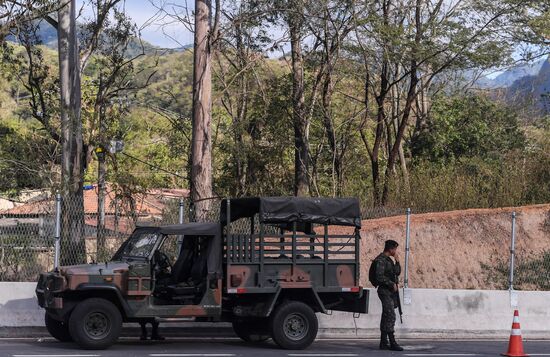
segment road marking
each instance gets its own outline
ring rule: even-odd
[[[230,357],[235,356],[235,354],[231,354],[201,353],[177,353],[173,354],[167,353],[169,354],[149,354],[149,356],[154,357]]]
[[[474,356],[478,356],[478,354],[466,353],[449,353],[445,354],[439,353],[417,353],[413,354],[404,354],[405,356],[416,357],[459,357]]]
[[[415,351],[423,351],[432,350],[436,347],[434,345],[430,345],[426,344],[427,345],[402,345],[405,351],[412,353]]]
[[[11,356],[15,357],[99,357],[102,355],[94,354],[18,354],[14,355]]]
[[[298,353],[294,354],[288,354],[289,357],[351,357],[358,356],[358,354],[353,354],[349,353],[345,354],[333,353],[307,353],[301,354]]]
[[[531,353],[528,355],[533,356],[550,356],[550,353],[546,353],[546,354],[544,353],[540,354],[534,353],[536,354]]]

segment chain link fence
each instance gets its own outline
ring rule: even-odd
[[[85,193],[83,198],[65,197],[53,195],[37,200],[32,200],[22,205],[0,212],[0,281],[35,281],[39,273],[54,268],[55,238],[58,233],[60,237],[60,265],[70,265],[109,260],[125,239],[129,236],[136,226],[174,224],[184,220],[194,220],[193,206],[188,199],[168,193],[154,191],[121,197],[111,192],[106,194],[103,209],[98,209],[97,192]],[[59,231],[56,232],[56,222],[59,222]]]
[[[54,237],[55,217],[53,213],[53,204],[49,203],[43,205],[41,212],[37,213],[28,213],[6,214],[0,216],[0,281],[34,281],[40,272],[53,268]]]
[[[55,250],[56,221],[60,222],[60,265],[68,265],[106,261],[110,259],[122,243],[138,225],[161,225],[195,221],[199,219],[218,222],[221,199],[215,199],[193,203],[180,192],[157,191],[127,195],[106,194],[104,209],[99,209],[97,191],[85,192],[83,200],[60,196],[60,210],[56,209],[56,199],[55,195],[0,212],[0,281],[35,281],[39,273],[53,269]],[[371,220],[364,223],[363,231],[362,254],[369,256],[363,257],[361,275],[364,282],[368,274],[368,264],[376,253],[384,239],[395,239],[401,242],[403,274],[402,281],[406,287],[441,288],[492,289],[550,290],[550,242],[539,242],[537,251],[528,246],[521,222],[513,227],[519,232],[512,246],[512,213],[502,213],[500,219],[505,222],[495,243],[488,242],[486,237],[478,237],[488,248],[477,250],[476,243],[460,236],[461,232],[454,221],[445,222],[444,212],[427,215],[411,215],[411,210],[403,208],[372,207],[362,207],[363,219]],[[232,225],[232,230],[244,233],[250,231],[250,222],[245,219],[237,225]],[[433,236],[441,236],[440,246],[435,246],[425,241],[426,232]],[[452,251],[445,251],[447,243],[453,239],[467,245],[451,247]],[[421,232],[417,232],[418,226],[413,223],[421,216],[427,223]],[[473,220],[464,224],[471,226],[471,230],[482,229],[483,223]],[[430,224],[441,219],[444,232],[435,231]],[[550,239],[550,210],[545,223]],[[389,220],[379,221],[376,218],[395,217]],[[499,245],[498,249],[491,250],[494,244]],[[464,264],[457,263],[463,256]]]
[[[541,229],[545,234],[548,239],[541,239],[535,248],[524,239],[526,232],[521,222],[526,219],[530,219],[519,213],[513,212],[511,216],[511,250],[509,261],[499,267],[500,274],[508,276],[507,287],[511,289],[520,290],[550,290],[550,209],[543,220]]]
[[[550,209],[547,209],[544,222],[539,222],[543,208],[536,210],[528,210],[516,212],[510,209],[485,209],[448,212],[435,212],[428,214],[409,214],[401,217],[403,233],[398,239],[404,243],[402,248],[404,257],[401,261],[404,272],[402,281],[405,287],[420,288],[442,288],[461,289],[546,291],[550,290]]]

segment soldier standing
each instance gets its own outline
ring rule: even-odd
[[[373,262],[375,265],[375,276],[378,289],[377,292],[382,304],[382,313],[380,325],[381,334],[380,349],[396,351],[403,351],[403,348],[396,342],[394,334],[394,327],[396,319],[396,315],[395,311],[398,288],[398,277],[401,272],[401,268],[397,251],[398,243],[392,239],[385,242],[384,250]]]

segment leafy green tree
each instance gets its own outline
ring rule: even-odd
[[[418,158],[428,158],[433,161],[477,157],[484,159],[499,158],[504,153],[514,149],[522,149],[525,145],[525,136],[519,126],[517,115],[509,108],[490,99],[485,96],[477,95],[467,95],[455,97],[439,97],[433,102],[428,121],[428,128],[419,137],[412,147],[412,155]]]

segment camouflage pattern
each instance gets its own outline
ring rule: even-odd
[[[380,326],[381,332],[388,333],[393,333],[396,319],[394,286],[398,283],[398,277],[402,271],[399,262],[395,263],[391,258],[382,253],[375,259],[376,269],[376,281],[378,284],[378,293],[382,306],[382,312]]]
[[[393,290],[393,286],[398,283],[398,277],[401,273],[401,267],[399,263],[395,263],[391,258],[382,253],[375,258],[376,268],[376,281],[379,287],[383,287],[390,290]]]
[[[382,312],[380,324],[380,328],[381,332],[388,333],[393,333],[396,320],[395,305],[393,294],[387,288],[380,287],[378,290],[378,295],[380,299],[382,306]]]
[[[314,287],[320,291],[327,289],[337,289],[342,292],[342,288],[353,288],[358,286],[358,280],[355,274],[353,264],[348,265],[331,263],[327,265],[327,277],[325,283],[323,270],[326,265],[312,264],[307,261],[301,261],[293,264],[291,260],[288,263],[280,260],[266,260],[263,264],[263,271],[260,269],[260,265],[241,265],[237,263],[228,265],[227,270],[226,284],[229,288],[244,289],[253,289],[261,286],[264,289],[281,287],[290,288],[309,288]]]
[[[318,291],[343,291],[359,287],[359,230],[349,230],[344,234],[329,234],[328,225],[313,234],[305,234],[297,232],[266,233],[261,224],[252,234],[229,234],[226,239],[227,244],[226,277],[225,283],[228,288],[243,289],[252,289],[260,287],[264,289],[275,289],[282,286],[301,288],[313,287]]]
[[[78,291],[84,284],[97,284],[99,289],[103,286],[116,287],[121,294],[128,308],[126,315],[128,319],[135,319],[157,317],[161,318],[198,317],[219,316],[221,312],[222,279],[213,284],[214,288],[208,287],[203,297],[198,305],[159,305],[155,303],[152,294],[152,280],[150,274],[150,262],[129,262],[110,262],[102,264],[90,264],[60,267],[59,273],[51,272],[41,274],[36,291],[40,305],[55,314],[61,312],[56,310],[63,309],[63,296],[71,291]]]
[[[222,319],[225,311],[232,314],[237,310],[257,314],[258,305],[262,305],[263,313],[269,314],[280,290],[305,289],[312,291],[321,306],[318,311],[324,311],[320,296],[332,305],[330,309],[357,312],[366,312],[366,298],[359,284],[358,229],[345,236],[330,237],[325,226],[325,234],[292,237],[287,234],[281,239],[278,235],[260,248],[259,242],[269,237],[260,237],[256,234],[251,234],[237,244],[227,244],[225,261],[226,267],[224,277],[207,279],[206,289],[198,304],[179,305],[173,301],[168,304],[159,304],[157,297],[153,296],[155,284],[150,260],[138,259],[61,267],[59,271],[41,274],[36,291],[40,305],[59,319],[63,319],[80,299],[84,299],[95,291],[116,291],[120,304],[124,310],[125,321],[137,321],[155,318],[171,318],[194,317]],[[360,297],[364,307],[358,308],[356,302]],[[222,311],[222,295],[227,306]],[[85,293],[77,295],[72,293],[86,289]],[[226,237],[225,242],[238,242]],[[247,295],[252,295],[250,299],[241,299]],[[243,306],[243,301],[253,306]]]

